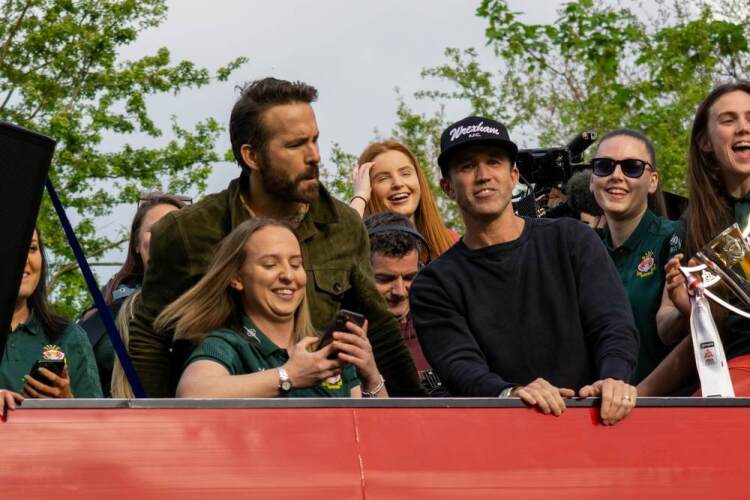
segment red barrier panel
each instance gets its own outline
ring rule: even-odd
[[[664,496],[726,498],[744,498],[750,462],[746,452],[750,407],[702,408],[638,407],[626,420],[611,428],[598,424],[596,407],[572,407],[559,419],[523,407],[449,408],[360,408],[189,408],[21,409],[10,413],[7,422],[0,423],[2,498],[194,498],[215,497],[378,498],[493,497],[554,498],[623,498]]]

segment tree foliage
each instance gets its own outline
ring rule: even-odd
[[[491,71],[480,66],[476,49],[446,49],[447,63],[424,70],[423,76],[447,81],[453,90],[425,91],[416,96],[438,101],[457,100],[467,103],[475,113],[496,117],[512,128],[535,132],[541,146],[562,145],[581,130],[592,129],[600,133],[622,126],[642,130],[652,138],[656,146],[660,170],[666,189],[685,194],[686,155],[689,131],[697,105],[717,82],[747,77],[750,66],[748,42],[748,3],[737,0],[709,3],[657,2],[644,12],[637,2],[607,2],[600,0],[577,0],[563,4],[555,19],[546,24],[529,24],[503,0],[483,0],[476,14],[487,21],[486,36],[487,44],[497,57],[499,70]]]
[[[463,225],[454,203],[445,196],[439,186],[440,172],[436,161],[440,150],[440,136],[445,124],[442,106],[433,114],[422,114],[414,112],[399,95],[396,113],[396,123],[391,132],[387,137],[376,131],[373,141],[381,141],[385,139],[394,139],[406,145],[414,154],[420,166],[425,173],[439,208],[447,225],[457,230],[461,229]],[[349,200],[352,196],[351,173],[352,166],[356,164],[358,155],[344,151],[337,142],[333,147],[330,157],[332,168],[324,171],[324,181],[333,194],[343,200]]]
[[[178,192],[194,189],[203,190],[212,163],[219,160],[214,145],[221,128],[212,117],[200,122],[191,129],[181,127],[173,116],[171,126],[171,140],[162,140],[164,134],[148,113],[147,100],[150,96],[204,86],[215,80],[226,80],[246,59],[241,57],[212,72],[189,61],[172,62],[168,48],[158,48],[150,55],[131,61],[121,61],[118,57],[119,50],[134,42],[143,30],[155,27],[164,21],[167,11],[165,0],[5,0],[0,7],[0,119],[47,134],[59,141],[50,174],[69,213],[76,222],[75,229],[88,255],[95,255],[117,243],[121,236],[110,239],[97,232],[95,218],[108,214],[119,203],[136,203],[139,191],[156,189]],[[68,268],[73,257],[53,210],[45,199],[38,224],[52,257],[51,266],[59,309],[69,315],[75,314],[88,299],[80,275],[76,273],[55,273]],[[128,144],[129,139],[146,136],[158,147],[135,147]],[[110,142],[122,142],[122,146],[106,148]]]

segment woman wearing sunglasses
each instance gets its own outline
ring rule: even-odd
[[[728,226],[737,221],[741,228],[747,227],[750,214],[750,81],[738,81],[717,86],[698,107],[691,131],[688,158],[688,181],[689,199],[686,228],[686,256],[691,257]],[[688,326],[691,308],[680,265],[685,265],[684,255],[677,255],[667,264],[666,291],[659,314],[659,332],[662,337],[681,342],[664,361],[639,387],[646,395],[658,396],[671,394],[695,380],[695,364],[692,344]],[[750,322],[719,307],[711,307],[721,336],[736,397],[750,396]],[[726,300],[734,301],[732,297],[725,295]],[[738,308],[746,308],[735,301]],[[690,264],[697,264],[694,259],[690,259]],[[669,326],[662,329],[662,323]]]
[[[639,132],[627,129],[619,129],[606,134],[600,142],[592,166],[591,189],[605,216],[607,225],[603,238],[627,291],[632,310],[640,335],[639,357],[632,382],[637,384],[644,378],[663,360],[671,349],[662,342],[657,332],[656,317],[663,291],[665,278],[664,264],[680,249],[681,241],[678,235],[679,224],[665,218],[665,206],[659,182],[654,149],[648,137]]]

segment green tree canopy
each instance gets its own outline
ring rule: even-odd
[[[476,14],[487,21],[486,42],[497,57],[499,70],[491,71],[479,65],[476,49],[446,49],[447,64],[423,70],[423,76],[441,79],[454,87],[449,91],[423,91],[417,97],[438,100],[458,100],[469,103],[474,112],[500,119],[513,128],[535,131],[540,146],[563,145],[578,132],[591,128],[601,134],[614,128],[627,127],[643,131],[654,141],[665,188],[684,194],[686,186],[686,156],[689,133],[696,107],[716,83],[746,77],[750,68],[747,14],[747,2],[736,1],[688,4],[684,2],[655,1],[647,12],[635,1],[576,0],[563,4],[555,18],[545,25],[523,22],[521,13],[513,12],[505,0],[483,0]]]
[[[173,116],[171,128],[172,138],[159,147],[132,147],[126,141],[135,136],[160,138],[164,133],[149,116],[146,100],[149,96],[205,86],[213,80],[227,80],[232,72],[247,60],[241,56],[213,72],[187,61],[171,62],[169,49],[159,47],[152,54],[133,61],[118,61],[118,51],[136,40],[140,31],[157,26],[165,20],[167,9],[164,0],[6,0],[0,7],[0,119],[44,133],[59,141],[50,173],[64,204],[77,222],[75,229],[88,255],[96,255],[117,242],[96,232],[95,218],[109,213],[118,203],[135,203],[141,190],[158,189],[179,192],[197,188],[203,191],[212,163],[221,159],[213,148],[221,127],[212,117],[200,122],[191,130],[181,127]],[[37,222],[52,256],[51,266],[53,275],[69,265],[73,258],[56,216],[46,200]],[[89,300],[79,273],[58,273],[54,286],[61,311],[72,316]],[[102,142],[107,138],[121,140],[126,145],[114,151],[107,151]]]

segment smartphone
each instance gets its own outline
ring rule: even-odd
[[[31,369],[29,373],[35,380],[46,384],[50,382],[43,374],[39,372],[39,368],[44,368],[49,370],[59,376],[63,376],[62,375],[65,364],[64,358],[59,360],[37,360]]]
[[[318,346],[318,350],[322,349],[333,341],[333,335],[334,331],[347,332],[346,322],[354,323],[361,328],[365,322],[365,317],[361,314],[344,309],[342,309],[337,312],[336,316],[329,326],[319,342]]]

